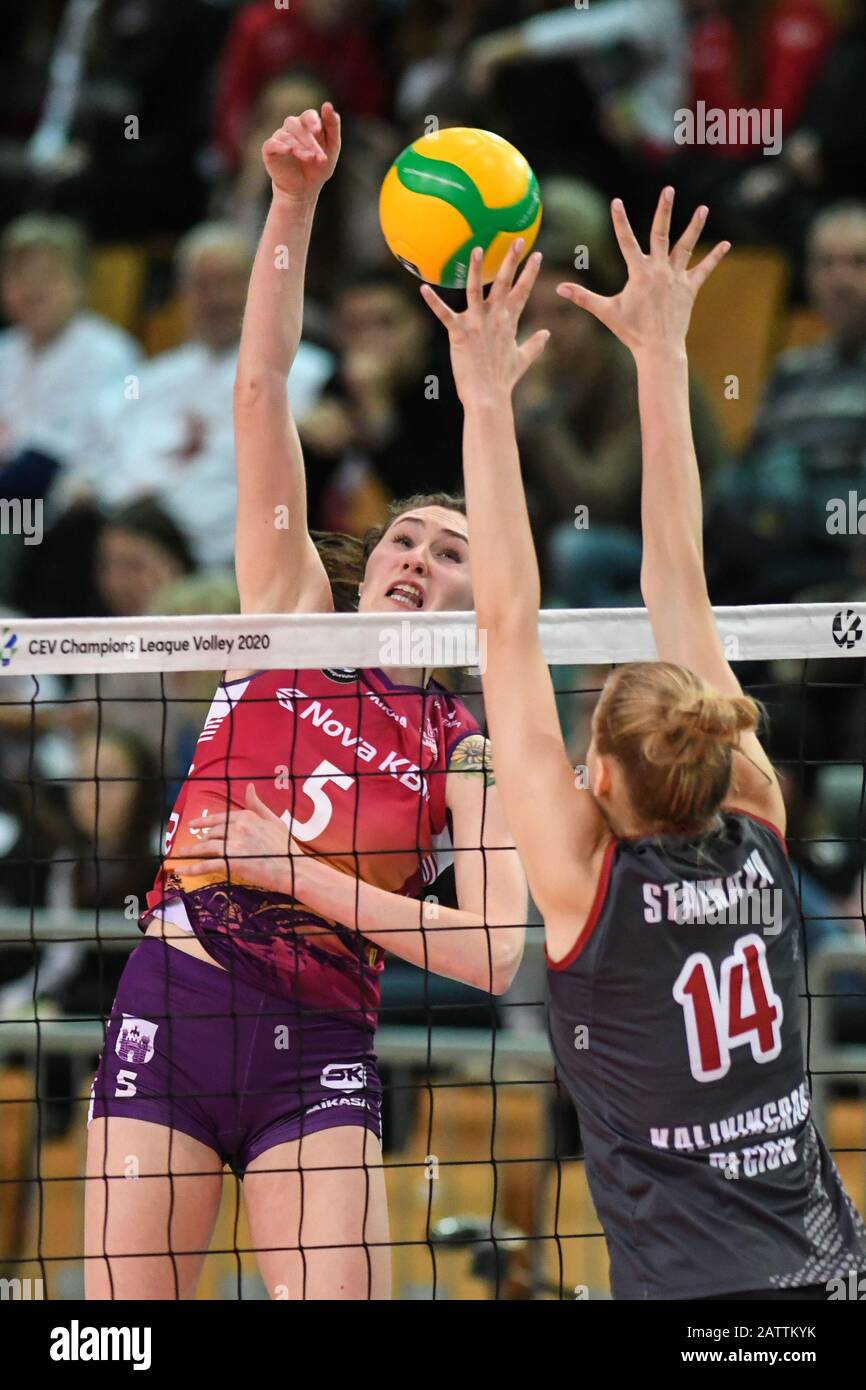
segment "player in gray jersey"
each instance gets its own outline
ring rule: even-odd
[[[756,735],[759,709],[743,692],[730,666],[712,614],[703,568],[701,492],[689,418],[686,334],[696,293],[729,247],[722,242],[691,270],[688,266],[708,212],[699,208],[672,250],[668,241],[674,190],[664,189],[655,214],[648,253],[641,251],[619,199],[612,204],[613,225],[630,274],[622,293],[605,299],[573,284],[558,291],[598,318],[631,350],[636,363],[643,446],[643,592],[660,660],[622,665],[608,677],[594,714],[585,778],[576,776],[566,753],[537,627],[540,586],[520,472],[511,397],[515,384],[546,345],[543,330],[518,346],[516,327],[540,265],[535,255],[514,282],[522,245],[513,249],[485,300],[478,256],[472,261],[465,314],[448,310],[426,286],[421,293],[449,331],[455,380],[465,411],[464,462],[477,618],[488,642],[484,692],[504,809],[546,927],[550,1035],[558,1068],[579,1112],[591,1191],[608,1241],[614,1296],[633,1299],[826,1297],[839,1280],[866,1268],[866,1233],[812,1120],[798,1021],[801,918],[784,845],[785,809],[776,775]]]

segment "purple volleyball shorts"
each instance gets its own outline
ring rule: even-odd
[[[209,1146],[240,1175],[254,1158],[276,1145],[321,1130],[349,1124],[365,1127],[381,1140],[381,1089],[371,1030],[337,1017],[300,1009],[289,1001],[262,991],[154,937],[145,937],[132,953],[123,972],[108,1023],[105,1046],[94,1078],[89,1118],[120,1116],[150,1121],[185,1133]]]

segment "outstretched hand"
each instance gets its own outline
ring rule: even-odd
[[[661,193],[652,224],[649,253],[643,252],[633,232],[621,200],[615,199],[612,204],[612,219],[615,233],[629,272],[626,285],[618,295],[607,297],[596,294],[575,283],[560,284],[558,293],[592,314],[612,332],[634,353],[653,347],[676,348],[684,343],[695,299],[702,286],[730,248],[729,241],[720,242],[693,268],[689,270],[689,262],[703,229],[708,211],[705,206],[699,207],[673,249],[668,245],[674,190],[668,186]]]
[[[422,297],[448,331],[455,384],[464,407],[469,401],[497,401],[510,393],[529,367],[542,353],[550,335],[548,330],[540,330],[519,346],[516,339],[519,320],[538,275],[542,254],[533,253],[516,282],[514,278],[526,243],[520,237],[510,247],[486,297],[483,292],[482,273],[483,251],[477,247],[472,252],[467,282],[467,309],[460,314],[450,309],[427,283],[421,286]]]
[[[316,194],[333,173],[340,153],[341,141],[340,117],[331,103],[325,101],[320,113],[311,107],[300,115],[287,117],[282,126],[262,145],[262,157],[275,192],[294,198],[304,198]]]

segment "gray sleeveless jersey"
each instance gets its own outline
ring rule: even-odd
[[[866,1228],[843,1190],[834,1164],[811,1119],[799,1024],[802,927],[796,891],[782,842],[772,828],[745,814],[727,812],[709,835],[614,841],[607,850],[594,907],[580,939],[565,960],[549,967],[549,1027],[557,1068],[578,1110],[591,1192],[608,1241],[613,1293],[618,1298],[672,1299],[810,1285],[866,1268]]]

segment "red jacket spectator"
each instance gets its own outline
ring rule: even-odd
[[[727,13],[716,13],[698,22],[692,30],[691,49],[692,107],[703,100],[708,108],[730,109],[756,108],[782,111],[782,129],[786,134],[795,128],[810,89],[821,68],[834,35],[834,26],[824,6],[815,0],[751,0],[749,5],[727,4]],[[733,143],[714,147],[714,152],[730,159],[752,159],[755,150],[748,145]],[[753,82],[744,81],[744,67],[752,66]]]
[[[290,8],[277,8],[272,0],[260,0],[239,11],[231,27],[221,61],[214,116],[214,136],[221,152],[231,169],[237,165],[251,107],[266,80],[293,65],[302,64],[316,68],[333,89],[335,102],[340,110],[356,115],[382,115],[386,100],[386,83],[383,70],[362,24],[349,17],[354,6],[344,7],[341,0],[291,0]]]

